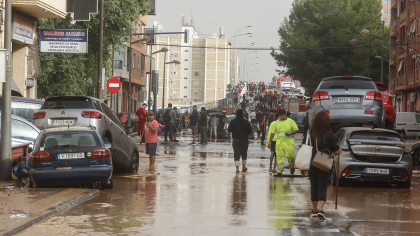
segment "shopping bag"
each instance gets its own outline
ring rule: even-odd
[[[312,152],[313,148],[310,144],[309,132],[308,132],[305,144],[303,144],[298,152],[296,157],[295,164],[296,168],[303,170],[309,170],[311,163]]]

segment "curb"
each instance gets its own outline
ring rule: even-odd
[[[42,215],[35,218],[3,234],[3,236],[10,236],[16,234],[21,231],[22,231],[39,222],[54,215],[72,207],[90,198],[99,194],[99,190],[94,189],[92,190],[88,190],[77,196],[72,198],[69,200],[59,205],[52,210],[48,211]]]

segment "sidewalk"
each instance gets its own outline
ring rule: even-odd
[[[11,181],[9,182],[0,182],[0,235],[12,235],[27,228],[34,224],[55,214],[67,209],[92,197],[99,194],[99,190],[89,189],[73,189],[63,188],[59,189],[33,188],[30,189],[17,186],[15,181]]]

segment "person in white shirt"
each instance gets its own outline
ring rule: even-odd
[[[215,139],[216,142],[217,140],[217,125],[219,124],[219,120],[216,116],[212,116],[210,120],[210,138],[209,140],[211,141],[213,131],[214,131]]]
[[[251,123],[256,125],[256,114],[254,110],[252,110],[250,115]]]

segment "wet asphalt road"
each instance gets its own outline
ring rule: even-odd
[[[248,172],[236,174],[233,159],[233,151],[229,142],[223,141],[202,146],[189,146],[188,137],[184,137],[183,142],[176,145],[159,145],[156,169],[160,175],[136,179],[127,178],[120,174],[114,177],[114,190],[102,190],[100,195],[23,231],[18,235],[201,235],[420,235],[420,172],[415,170],[411,189],[400,189],[392,185],[363,183],[344,188],[340,188],[338,210],[334,210],[335,188],[329,187],[325,211],[328,219],[324,221],[310,219],[310,188],[309,179],[300,177],[290,178],[286,177],[280,178],[268,174],[269,152],[267,147],[261,147],[258,142],[251,142],[249,151]],[[147,174],[148,164],[145,153],[141,153],[139,174]],[[144,152],[144,145],[139,149]]]

